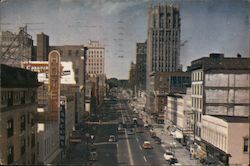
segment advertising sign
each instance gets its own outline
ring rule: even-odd
[[[43,83],[48,84],[48,71],[49,65],[48,61],[31,61],[27,62],[22,62],[22,68],[30,70],[36,72],[38,72],[38,81]],[[61,72],[60,83],[63,84],[76,84],[75,78],[75,74],[73,68],[73,63],[70,61],[66,62],[61,62]]]
[[[60,61],[60,54],[58,51],[54,50],[49,53],[49,61],[48,82],[49,96],[49,100],[51,111],[52,118],[55,120],[59,119],[58,118],[59,103],[60,97],[60,83],[61,71],[60,66],[61,68]]]
[[[66,104],[67,100],[65,96],[61,96],[60,99],[60,114],[59,129],[59,136],[60,148],[66,147],[65,146],[65,112]]]

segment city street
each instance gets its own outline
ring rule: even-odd
[[[82,143],[78,144],[72,144],[67,152],[65,160],[63,163],[68,164],[81,164],[104,165],[162,165],[166,164],[163,157],[164,151],[162,146],[154,143],[154,140],[150,137],[149,133],[149,129],[143,129],[143,131],[139,133],[135,132],[129,134],[129,130],[134,127],[124,125],[124,133],[119,134],[117,131],[118,125],[119,123],[128,124],[134,123],[132,118],[136,116],[129,108],[127,100],[106,100],[101,107],[95,114],[99,114],[99,118],[96,116],[85,124],[86,126],[82,128],[82,134],[89,132],[90,135],[94,135],[94,140],[93,145],[90,139],[87,140],[83,135]],[[97,161],[87,161],[88,155],[87,151],[91,151],[91,149],[95,149],[98,154],[98,158]],[[149,141],[153,147],[153,149],[144,149],[142,145],[144,141]],[[117,141],[113,142],[109,142],[109,135],[115,135]],[[137,126],[143,126],[143,121],[138,119]]]

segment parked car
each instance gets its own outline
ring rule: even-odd
[[[148,141],[144,141],[143,146],[144,149],[152,149],[153,148],[150,142]]]
[[[88,160],[93,161],[97,161],[98,159],[98,153],[95,151],[91,151],[88,157]]]
[[[161,139],[160,138],[156,136],[155,138],[154,136],[154,142],[157,144],[161,144]]]
[[[173,158],[174,158],[174,154],[170,151],[166,151],[164,154],[164,158],[166,161],[170,161],[172,157]]]
[[[150,131],[150,134],[151,138],[155,138],[156,137],[156,133],[154,131]]]
[[[169,164],[172,166],[179,165],[178,160],[176,157],[174,157],[169,160]]]
[[[136,127],[136,133],[143,133],[144,132],[142,128],[138,127],[137,129]]]
[[[110,135],[109,140],[107,141],[111,142],[115,142],[116,140],[115,136],[114,135]]]

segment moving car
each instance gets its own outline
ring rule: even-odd
[[[174,159],[174,154],[170,151],[166,151],[164,154],[164,158],[166,161],[170,161],[173,157]]]
[[[115,136],[114,135],[110,135],[109,140],[107,141],[111,142],[115,142],[116,140]]]
[[[92,153],[91,151],[88,157],[88,160],[93,161],[97,161],[98,157],[98,155],[96,151],[92,151]]]
[[[152,149],[153,148],[150,142],[148,141],[144,141],[143,146],[144,149]]]
[[[135,132],[131,129],[129,130],[128,130],[127,134],[129,135],[133,135],[134,133]]]

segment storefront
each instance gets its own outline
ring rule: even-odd
[[[229,158],[231,155],[226,153],[220,149],[207,142],[203,140],[201,141],[206,145],[206,149],[208,156],[210,156],[212,160],[216,162],[216,164],[218,164],[228,166],[229,164]]]

